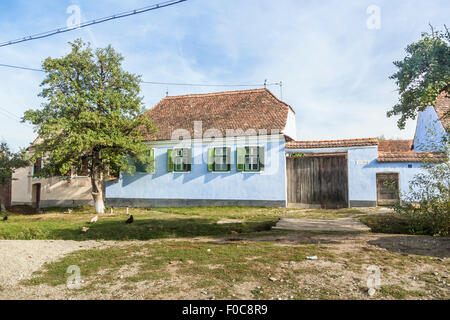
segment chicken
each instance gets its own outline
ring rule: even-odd
[[[133,223],[134,220],[133,215],[129,215],[131,216],[124,222],[127,224],[129,224]]]
[[[91,219],[90,222],[90,223],[94,223],[98,221],[98,215],[97,215]]]

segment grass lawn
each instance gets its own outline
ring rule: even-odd
[[[128,217],[125,213],[125,209],[116,209],[113,215],[108,213],[99,215],[98,223],[92,224],[88,223],[95,214],[90,207],[75,208],[71,214],[65,213],[66,209],[59,208],[49,209],[44,213],[29,215],[10,214],[6,222],[0,224],[0,239],[51,239],[74,240],[143,240],[167,238],[177,238],[207,236],[213,237],[239,233],[240,234],[247,234],[269,230],[281,216],[289,217],[330,218],[348,217],[360,212],[355,209],[325,210],[314,210],[279,208],[216,207],[176,208],[129,209],[129,213],[134,216],[134,223],[126,226],[124,222]],[[224,220],[238,220],[242,223],[232,223],[218,224],[217,221]],[[86,233],[80,232],[83,226],[90,227]],[[283,233],[282,231],[270,231],[272,232]]]
[[[174,208],[130,209],[136,221],[130,225],[123,224],[127,217],[124,209],[116,209],[115,214],[102,214],[96,224],[87,223],[94,215],[91,208],[79,208],[68,214],[62,209],[51,209],[45,213],[33,215],[10,215],[8,221],[0,224],[0,239],[37,239],[104,240],[99,248],[75,251],[54,262],[47,263],[30,278],[21,281],[16,288],[0,289],[0,298],[19,298],[37,297],[43,299],[237,299],[372,299],[367,294],[368,266],[378,266],[381,276],[381,285],[373,299],[450,299],[450,289],[447,275],[449,267],[448,238],[440,238],[340,232],[309,232],[270,230],[279,217],[334,218],[356,216],[364,220],[363,212],[353,209],[332,210],[272,208],[214,207]],[[69,289],[65,286],[68,277],[67,268],[74,265],[80,268],[82,282],[80,289]],[[85,233],[81,232],[82,225],[91,228]],[[317,256],[318,260],[308,260],[308,256]],[[217,223],[226,220],[240,223]]]

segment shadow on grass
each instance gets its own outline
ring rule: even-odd
[[[443,258],[450,258],[450,238],[446,237],[417,236],[390,236],[388,237],[380,237],[379,239],[368,241],[369,244],[377,246],[396,253],[411,254]]]
[[[78,240],[144,240],[170,238],[183,238],[205,236],[209,236],[213,237],[234,234],[246,234],[270,230],[276,222],[269,220],[270,221],[249,222],[233,224],[217,224],[215,220],[208,219],[190,218],[182,219],[178,218],[154,219],[136,219],[132,224],[125,224],[124,221],[113,220],[100,222],[93,224],[86,224],[90,229],[86,232],[82,232],[80,227],[56,228],[48,231],[48,239]]]
[[[407,220],[404,218],[395,214],[389,213],[387,214],[378,214],[362,216],[358,217],[360,221],[370,227],[372,232],[377,233],[402,234],[409,234],[408,224]]]

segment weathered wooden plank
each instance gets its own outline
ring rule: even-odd
[[[288,202],[291,203],[320,205],[323,207],[346,207],[348,198],[347,157],[340,154],[336,156],[331,155],[311,156],[299,158],[287,157],[287,170]]]

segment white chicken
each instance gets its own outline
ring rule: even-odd
[[[90,222],[90,223],[94,223],[98,221],[98,215],[97,215],[91,219]]]

